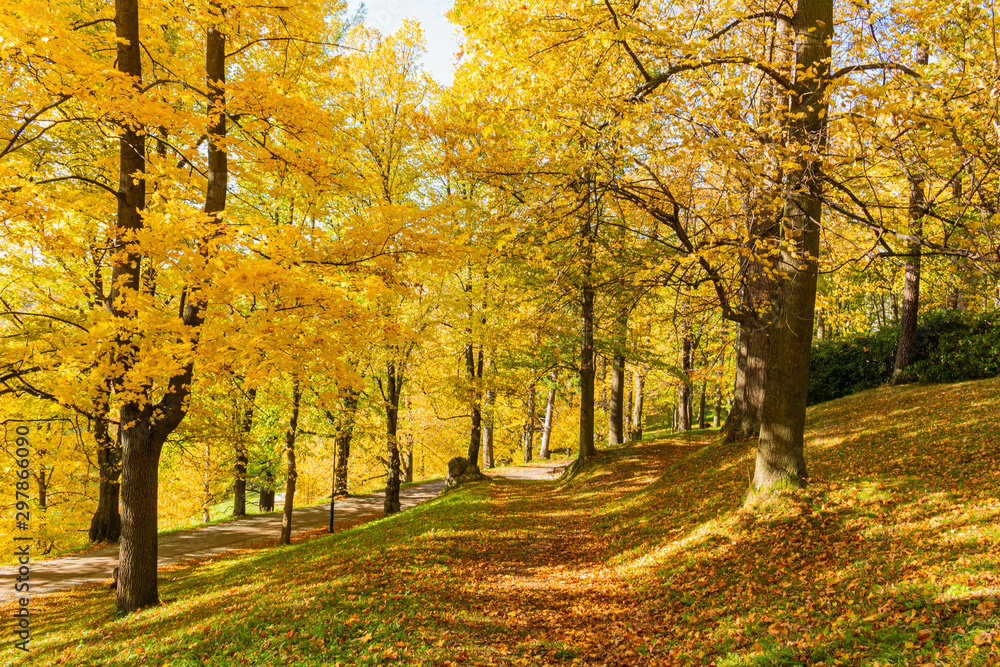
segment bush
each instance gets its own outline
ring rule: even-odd
[[[920,319],[910,363],[903,373],[903,381],[933,383],[963,381],[1000,375],[1000,317],[996,312],[976,314],[954,310],[929,313]],[[810,359],[809,404],[815,404],[888,383],[891,377],[898,340],[899,326],[892,326],[873,334],[849,339],[820,341],[814,345]]]

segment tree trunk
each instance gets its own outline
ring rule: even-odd
[[[239,429],[236,446],[234,496],[233,517],[246,516],[246,490],[248,458],[248,443],[252,430],[254,411],[254,406],[256,398],[256,388],[250,387],[246,393],[246,402],[240,418]]]
[[[785,242],[779,256],[779,276],[772,305],[776,325],[773,329],[753,486],[759,491],[780,484],[804,485],[807,477],[803,448],[807,389],[815,305],[823,187],[822,160],[826,147],[827,92],[833,33],[833,0],[799,0],[793,20],[796,50],[795,83],[789,111],[789,147],[795,151],[799,163],[787,177],[787,191],[782,220]]]
[[[703,380],[700,397],[699,408],[698,428],[703,429],[707,428],[706,417],[706,393],[707,381]]]
[[[682,331],[682,342],[681,361],[684,380],[679,388],[678,402],[679,416],[679,431],[684,432],[690,431],[692,426],[692,420],[693,386],[691,382],[691,376],[693,372],[693,343],[690,333],[690,325],[684,324]]]
[[[485,396],[485,407],[484,424],[482,437],[483,459],[483,467],[491,470],[494,466],[494,450],[493,446],[494,430],[494,417],[493,413],[494,391],[491,389],[486,391]]]
[[[299,376],[294,374],[292,381],[292,403],[290,417],[285,439],[286,477],[285,498],[284,498],[280,544],[290,545],[294,497],[297,479],[296,449],[295,449],[301,398],[301,389]]]
[[[557,378],[555,373],[552,373],[551,378],[553,384],[549,389],[546,406],[545,418],[542,435],[539,453],[541,459],[550,460],[550,444],[553,425],[555,400],[556,396],[556,386]]]
[[[472,394],[471,409],[471,425],[469,446],[467,459],[471,468],[470,472],[478,472],[479,452],[482,440],[481,395],[480,388],[484,367],[484,350],[480,347],[477,360],[472,343],[466,343],[465,350],[467,376]]]
[[[121,465],[121,445],[117,436],[113,442],[110,436],[110,423],[107,417],[108,406],[104,403],[101,415],[94,418],[94,436],[98,446],[97,454],[100,479],[98,505],[91,522],[88,536],[91,543],[104,542],[117,542],[121,533],[121,520],[119,508]]]
[[[54,467],[46,478],[45,466],[40,466],[39,472],[33,475],[36,482],[37,492],[37,501],[39,509],[43,511],[47,509],[47,494],[48,484],[54,471]]]
[[[623,352],[617,351],[613,354],[612,363],[611,387],[609,411],[608,444],[612,446],[622,444],[624,440],[624,400],[625,378],[625,357]]]
[[[385,497],[383,507],[385,516],[402,511],[399,498],[400,482],[400,456],[397,436],[398,416],[398,409],[403,380],[402,372],[393,361],[387,364],[386,402],[387,422],[386,436],[387,458],[388,465]]]
[[[902,372],[912,359],[914,342],[918,321],[921,263],[921,246],[919,242],[909,244],[905,272],[902,310],[900,318],[900,331],[893,372],[890,384],[900,384],[902,380]],[[913,169],[908,169],[909,192],[909,217],[910,235],[918,239],[922,237],[925,202],[924,189],[924,177]],[[918,64],[926,65],[928,61],[928,53],[925,47],[921,46],[918,55]]]
[[[631,427],[630,440],[635,441],[641,441],[643,434],[643,426],[642,422],[643,418],[644,388],[645,376],[641,369],[636,368],[635,373],[634,400],[632,412],[632,423]]]
[[[533,442],[535,427],[536,393],[536,385],[535,381],[531,381],[528,388],[528,396],[526,409],[527,415],[523,430],[523,446],[524,462],[527,463],[532,460],[533,446]]]
[[[823,309],[817,309],[816,316],[816,330],[815,337],[817,341],[826,339],[827,335],[825,314]]]
[[[718,381],[715,382],[715,394],[713,408],[713,422],[712,424],[713,428],[719,428],[720,424],[720,415],[722,408],[722,404],[721,383]]]
[[[202,502],[203,522],[207,524],[210,520],[210,513],[209,509],[211,502],[211,477],[210,473],[211,459],[211,450],[209,442],[207,440],[205,444],[204,455],[203,488],[203,498]]]
[[[595,299],[595,290],[593,282],[594,242],[596,225],[589,183],[586,194],[588,209],[581,226],[581,249],[582,261],[581,308],[582,324],[579,372],[581,392],[580,419],[580,442],[579,459],[585,459],[597,455],[594,439],[595,413],[595,358],[594,335],[595,315],[594,311]]]
[[[275,494],[275,480],[272,472],[268,471],[264,473],[264,480],[259,495],[259,510],[264,513],[274,512]]]
[[[759,433],[764,399],[765,385],[768,369],[768,359],[771,343],[769,329],[747,325],[740,327],[737,354],[737,372],[732,407],[722,428],[728,442],[758,437]]]
[[[413,482],[413,437],[412,433],[407,433],[406,438],[406,453],[404,458],[404,462],[402,466],[402,475],[404,484]]]
[[[351,445],[356,418],[359,399],[359,392],[352,390],[347,390],[343,398],[342,406],[343,410],[338,418],[328,412],[327,419],[336,423],[335,455],[333,496],[348,495],[348,468]]]
[[[123,429],[122,476],[121,494],[122,510],[122,524],[116,606],[119,612],[132,612],[140,608],[157,605],[159,601],[157,583],[157,528],[158,466],[162,443],[141,423],[136,423],[139,416],[136,410],[123,409],[123,424],[134,424]]]

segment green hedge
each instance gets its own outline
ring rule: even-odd
[[[950,310],[929,313],[920,319],[916,336],[913,360],[904,372],[904,381],[935,383],[978,379],[1000,375],[1000,314],[993,312],[976,314]],[[885,384],[890,380],[898,341],[898,326],[892,326],[870,335],[816,342],[810,360],[809,404],[815,404]]]

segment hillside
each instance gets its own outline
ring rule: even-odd
[[[555,483],[501,481],[458,490],[399,515],[289,547],[252,551],[161,574],[162,605],[116,621],[112,593],[101,586],[34,601],[35,634],[30,664],[313,665],[816,665],[999,664],[1000,648],[1000,379],[949,385],[877,389],[810,408],[806,443],[811,487],[743,505],[754,454],[747,444],[721,445],[712,431],[676,436],[605,451],[597,461]]]

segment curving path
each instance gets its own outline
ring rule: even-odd
[[[234,521],[158,536],[158,565],[164,565],[211,557],[266,539],[279,537],[281,525],[281,511],[267,514],[253,515]],[[32,596],[58,592],[86,583],[110,580],[112,571],[118,565],[118,544],[80,554],[31,562],[30,580]],[[337,523],[353,521],[366,517],[376,518],[382,515],[384,494],[379,493],[340,500],[335,504],[335,519]],[[296,508],[293,515],[293,535],[329,526],[329,503],[320,505]],[[492,475],[515,479],[553,480],[569,462],[549,462],[535,467],[509,468],[487,472]],[[403,510],[427,501],[439,494],[445,487],[444,481],[438,480],[401,489],[400,499]],[[16,598],[12,581],[16,575],[15,567],[0,567],[0,604]]]

